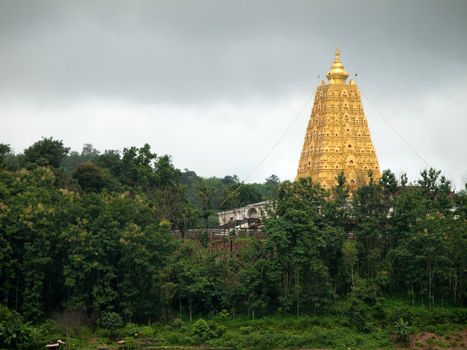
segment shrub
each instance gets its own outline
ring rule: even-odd
[[[230,313],[226,310],[225,309],[221,310],[216,316],[216,319],[221,320],[219,321],[224,321],[228,319],[230,317]]]
[[[214,323],[210,324],[210,337],[214,338],[218,338],[223,336],[224,335],[226,331],[226,327],[223,325],[218,325]]]
[[[374,282],[361,278],[357,278],[356,283],[351,292],[351,296],[357,299],[362,301],[366,304],[371,305],[375,305],[379,300],[379,295],[380,291],[378,287]]]
[[[139,327],[137,324],[131,323],[127,323],[122,329],[118,330],[118,336],[122,338],[129,337],[137,337],[139,334]]]
[[[192,328],[192,332],[194,337],[196,341],[204,341],[210,338],[211,332],[210,333],[210,328],[207,322],[203,319],[200,319],[194,323]]]
[[[28,324],[23,322],[21,315],[1,305],[0,306],[0,349],[30,349],[37,348],[35,329]]]
[[[125,347],[128,348],[136,348],[138,345],[136,341],[133,337],[129,336],[130,337],[126,337],[123,339],[125,342]]]
[[[399,341],[403,343],[408,343],[410,331],[410,328],[407,321],[404,321],[401,317],[400,320],[396,322],[395,323],[395,333],[397,336]]]
[[[97,325],[101,328],[111,330],[122,327],[123,325],[123,321],[121,317],[118,313],[112,312],[103,312],[100,316],[97,322]]]
[[[183,321],[179,318],[175,318],[172,322],[172,328],[178,329],[182,327],[183,323]]]
[[[155,333],[153,328],[149,326],[143,326],[140,330],[141,337],[142,336],[146,338],[150,338],[153,337]]]
[[[343,309],[344,313],[349,319],[350,323],[360,331],[367,332],[371,331],[370,307],[360,300],[354,297],[350,297],[343,305]]]
[[[49,320],[44,321],[42,324],[37,327],[38,335],[39,333],[39,338],[42,342],[47,343],[55,342],[57,339],[61,339],[64,335],[64,332],[55,321],[49,319]]]
[[[241,334],[246,335],[252,333],[253,331],[253,327],[251,326],[243,326],[239,328],[240,335]]]

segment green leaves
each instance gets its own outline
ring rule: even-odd
[[[397,321],[396,321],[394,325],[395,329],[395,333],[397,336],[399,341],[403,343],[407,343],[409,339],[409,337],[411,330],[408,322],[403,320],[403,318],[401,318]]]
[[[22,161],[23,165],[50,166],[54,168],[58,168],[65,157],[68,153],[70,149],[63,145],[63,141],[55,140],[51,137],[52,138],[45,138],[45,137],[41,140],[36,142],[31,146],[25,150],[22,157]]]
[[[264,258],[257,260],[253,266],[257,269],[262,267],[266,271],[270,271],[270,276],[275,276],[267,286],[258,286],[264,289],[254,297],[259,302],[267,295],[273,298],[267,303],[278,304],[282,312],[291,312],[300,313],[301,308],[315,312],[322,312],[331,301],[331,277],[330,272],[335,270],[332,265],[336,263],[335,259],[340,253],[343,237],[340,230],[329,225],[322,209],[325,203],[325,191],[307,177],[293,183],[284,182],[280,188],[278,198],[276,216],[268,220],[265,227],[266,239],[264,246]],[[254,285],[250,279],[249,285]],[[264,280],[262,276],[256,278]],[[265,264],[261,265],[264,260]]]
[[[68,151],[59,140],[43,139],[26,150],[22,160],[29,170],[3,166],[0,173],[0,300],[10,308],[20,311],[30,320],[37,320],[60,308],[71,309],[98,320],[116,314],[125,321],[169,319],[177,312],[181,320],[184,313],[204,315],[226,309],[234,316],[236,311],[254,318],[276,311],[297,315],[324,312],[344,295],[350,298],[348,313],[361,330],[370,330],[369,314],[378,309],[379,292],[390,295],[401,294],[409,296],[413,304],[422,303],[431,307],[441,303],[460,303],[466,298],[466,191],[453,193],[449,182],[438,171],[431,169],[423,172],[420,181],[409,185],[405,177],[399,185],[393,173],[385,171],[379,183],[371,182],[350,195],[343,174],[338,174],[336,189],[326,191],[309,178],[280,183],[273,175],[263,184],[241,184],[236,176],[202,179],[193,172],[174,169],[169,156],[157,156],[147,145],[101,154],[89,145],[81,153],[71,155],[66,170],[54,168]],[[264,227],[265,239],[224,237],[218,246],[187,239],[175,240],[171,230],[177,228],[182,232],[194,226],[208,228],[216,224],[214,213],[226,195],[238,187],[228,206],[245,204],[265,198],[276,198]],[[4,144],[0,149],[3,160],[14,155]],[[246,247],[241,250],[229,249],[229,244]]]
[[[23,318],[17,313],[8,309],[2,305],[0,305],[0,348],[5,349],[34,349],[38,347],[35,340],[35,331],[29,324],[24,322]]]

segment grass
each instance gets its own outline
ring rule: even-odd
[[[206,319],[206,322],[197,320],[190,322],[177,319],[170,322],[157,323],[150,325],[141,325],[129,324],[122,328],[113,331],[103,330],[94,330],[89,327],[77,327],[69,329],[67,339],[72,349],[95,350],[99,345],[108,344],[116,347],[116,340],[125,339],[127,344],[133,344],[136,350],[143,341],[150,341],[155,346],[191,346],[228,347],[234,349],[269,350],[276,349],[362,349],[394,349],[391,336],[394,332],[394,322],[402,317],[408,322],[413,333],[428,332],[441,336],[448,336],[467,328],[467,310],[463,308],[437,308],[430,310],[424,307],[413,307],[401,301],[388,300],[383,303],[382,312],[368,320],[368,326],[363,330],[356,327],[351,318],[337,310],[324,316],[305,316],[297,317],[280,315],[263,317],[255,320],[244,317],[231,318],[226,312]],[[50,321],[42,331],[49,339],[66,338],[65,329],[57,324]],[[444,347],[447,343],[443,340],[433,339],[433,346]]]

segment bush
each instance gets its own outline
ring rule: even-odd
[[[131,323],[127,323],[123,328],[119,329],[115,332],[113,332],[114,335],[119,337],[122,338],[128,337],[133,338],[152,338],[154,335],[154,329],[150,326],[139,325],[137,324]]]
[[[211,332],[210,333],[210,328],[207,322],[203,319],[200,319],[194,323],[192,329],[193,337],[194,337],[196,341],[204,341],[210,338]]]
[[[21,315],[1,305],[0,306],[0,349],[33,349],[39,347],[36,340],[37,336],[34,328],[27,323],[24,323]]]
[[[64,333],[62,329],[60,329],[58,325],[55,321],[51,320],[44,321],[37,329],[40,336],[40,340],[47,343],[55,342],[58,339],[62,338]]]
[[[136,337],[138,336],[140,331],[140,327],[136,324],[132,323],[127,323],[124,327],[118,330],[117,334],[120,338],[131,337]]]
[[[172,328],[177,329],[181,328],[183,324],[183,321],[179,318],[175,318],[172,322]]]
[[[379,297],[380,291],[378,287],[374,282],[361,278],[357,278],[355,285],[352,289],[351,293],[351,297],[353,297],[363,302],[368,305],[375,305],[379,301]]]
[[[247,334],[251,334],[253,331],[253,327],[251,326],[243,326],[239,328],[239,330],[240,334],[247,335]]]
[[[343,309],[345,316],[347,316],[351,324],[358,330],[364,332],[371,332],[371,308],[360,300],[354,297],[351,297],[343,303]]]
[[[218,338],[222,337],[225,333],[226,331],[226,327],[223,325],[218,325],[214,323],[210,324],[210,337],[214,338]]]
[[[223,309],[217,314],[215,318],[220,321],[225,321],[230,318],[230,314],[227,310]]]
[[[103,312],[100,316],[97,322],[97,325],[101,328],[109,330],[114,330],[123,326],[123,321],[121,317],[118,313],[112,312]]]
[[[395,333],[397,336],[399,341],[403,343],[408,343],[410,331],[410,328],[407,321],[404,321],[401,317],[400,320],[396,322],[395,323]]]
[[[154,335],[155,333],[153,328],[149,326],[143,326],[140,331],[140,333],[142,337],[149,338],[154,337]]]

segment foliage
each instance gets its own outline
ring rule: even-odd
[[[101,328],[110,330],[122,327],[123,323],[122,317],[117,313],[115,312],[102,312],[97,322],[97,325]]]
[[[86,192],[100,192],[105,184],[104,180],[103,169],[91,162],[86,162],[78,165],[76,169],[73,174],[73,176],[77,181],[81,189]]]
[[[399,341],[403,343],[407,343],[409,338],[410,330],[408,323],[401,318],[399,320],[395,322],[394,327],[395,325],[395,333],[397,336]]]
[[[444,305],[464,307],[466,298],[467,237],[466,233],[467,191],[453,192],[449,181],[433,168],[423,171],[419,180],[410,186],[404,177],[398,181],[391,171],[384,171],[380,182],[371,181],[351,194],[345,184],[345,174],[336,177],[336,187],[328,191],[309,178],[279,183],[279,178],[272,176],[263,184],[242,184],[236,176],[203,179],[191,171],[175,169],[169,156],[155,154],[148,145],[127,148],[120,152],[109,150],[101,153],[88,144],[81,153],[70,153],[61,141],[43,138],[17,156],[21,160],[22,168],[0,166],[0,300],[10,309],[20,313],[29,321],[40,321],[58,310],[80,313],[103,328],[119,326],[119,317],[126,322],[144,322],[179,319],[171,328],[175,330],[192,329],[183,321],[199,317],[212,318],[207,321],[209,332],[196,332],[198,338],[210,343],[230,335],[221,325],[240,314],[252,320],[276,314],[288,317],[339,315],[358,332],[374,332],[376,323],[385,321],[390,326],[403,317],[415,329],[425,324],[412,313],[423,314],[417,307],[426,307],[428,311]],[[230,207],[274,197],[274,208],[264,226],[263,239],[244,239],[245,249],[231,252],[213,248],[209,242],[174,238],[171,231],[176,229],[183,234],[190,228],[207,228],[212,226],[213,215],[221,206]],[[254,328],[237,329],[238,334],[249,333],[254,341],[253,347],[270,347],[275,334],[257,333]],[[392,297],[407,298],[411,307],[387,314],[382,307],[384,300]],[[330,346],[332,333],[322,328],[320,346]],[[2,162],[13,155],[9,146],[1,145]],[[290,346],[299,346],[307,341],[294,336]],[[196,333],[186,333],[186,344],[190,343]],[[457,317],[465,322],[462,312]]]
[[[6,144],[0,143],[0,168],[4,167],[4,162],[6,158],[10,153],[11,155],[11,149],[10,145]]]
[[[17,313],[8,309],[0,304],[0,348],[5,349],[33,349],[37,346],[35,338],[36,335],[33,328],[28,323],[24,323],[23,318]]]
[[[312,316],[287,316],[283,315],[271,316],[253,319],[243,316],[221,320],[217,316],[199,319],[191,323],[187,322],[182,327],[174,327],[164,322],[157,322],[146,326],[134,324],[130,324],[117,331],[119,338],[114,339],[125,339],[128,345],[135,345],[144,341],[149,343],[153,342],[168,347],[199,346],[207,348],[230,347],[237,349],[288,349],[299,348],[314,349],[318,348],[347,349],[391,349],[393,345],[391,340],[395,330],[394,325],[401,317],[393,319],[393,315],[399,313],[404,306],[412,310],[412,318],[419,320],[426,318],[430,320],[421,329],[419,324],[414,331],[430,331],[437,334],[444,333],[449,334],[454,331],[462,329],[466,325],[454,320],[455,314],[459,312],[459,308],[438,308],[430,310],[426,308],[411,308],[410,303],[405,303],[400,300],[396,302],[392,301],[383,302],[384,314],[388,316],[383,319],[378,319],[369,314],[368,322],[371,326],[371,332],[360,330],[355,326],[342,310],[336,310],[335,314]],[[111,348],[115,341],[100,338],[99,343],[108,343]],[[95,339],[95,335],[84,332],[83,336]],[[437,323],[432,321],[441,315]]]
[[[199,319],[193,324],[192,329],[193,335],[197,342],[202,342],[208,339],[211,335],[211,331],[209,326],[207,322],[203,319]]]
[[[59,140],[55,140],[52,138],[42,138],[42,140],[36,142],[31,146],[25,150],[22,157],[22,161],[24,165],[50,166],[54,168],[58,168],[63,160],[64,160],[70,149],[63,145],[63,141]]]

